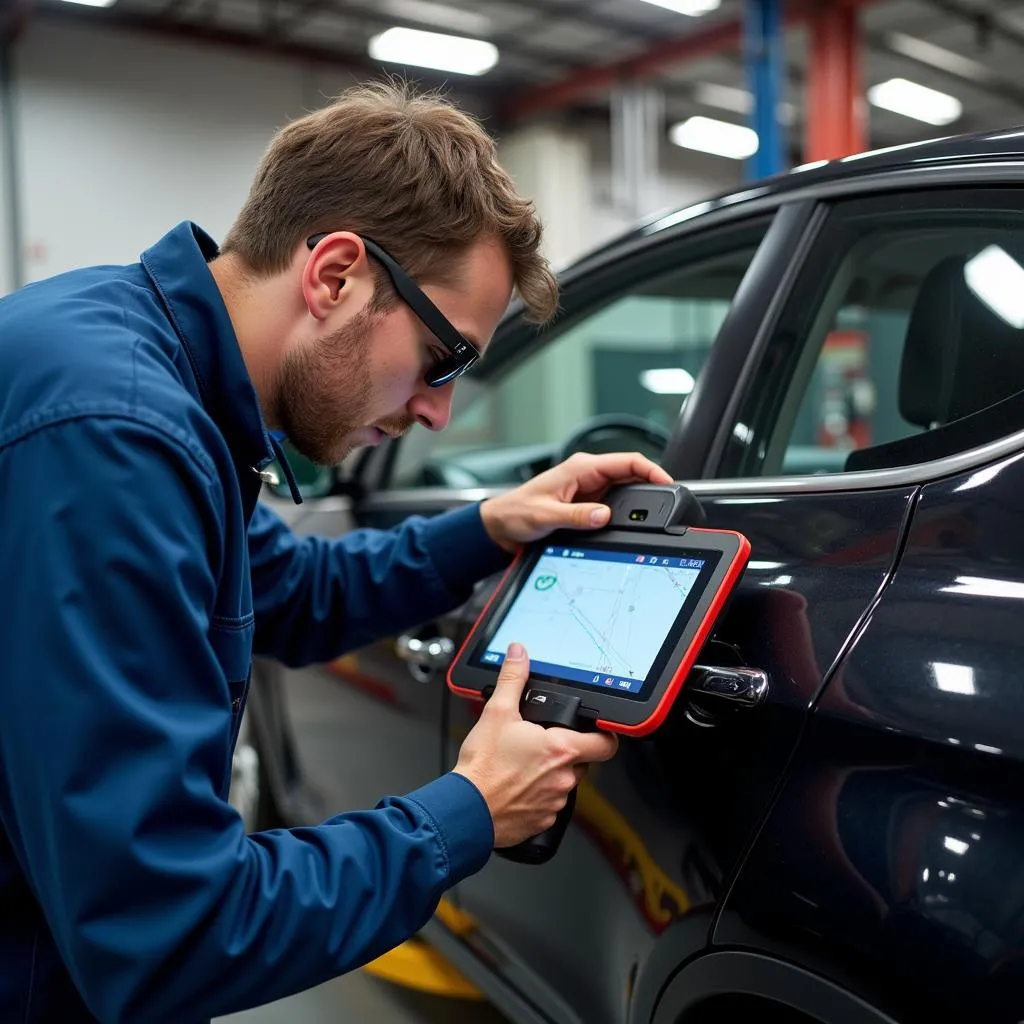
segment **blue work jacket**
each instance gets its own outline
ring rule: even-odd
[[[207,265],[217,247],[199,228],[184,222],[128,266],[83,269],[25,287],[0,304],[0,1022],[196,1022],[282,997],[364,963],[409,937],[429,919],[443,891],[485,864],[493,844],[492,820],[477,789],[451,773],[408,795],[386,798],[376,809],[337,816],[315,827],[245,835],[241,819],[227,801],[232,755],[254,652],[296,666],[323,661],[459,605],[477,581],[507,561],[486,535],[476,505],[388,532],[358,531],[335,541],[297,537],[259,500],[260,473],[280,452],[266,428],[224,304]]]

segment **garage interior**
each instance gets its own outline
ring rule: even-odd
[[[440,90],[479,118],[498,141],[499,156],[545,223],[545,249],[560,269],[636,226],[700,207],[718,195],[755,187],[763,179],[959,134],[1024,131],[1024,2],[1020,0],[380,0],[7,0],[0,12],[0,296],[77,266],[130,261],[172,224],[191,218],[219,238],[228,228],[268,137],[288,119],[318,107],[349,85],[391,75]],[[423,946],[396,950],[366,969],[270,1006],[219,1019],[234,1024],[353,1024],[500,1023],[506,1019],[438,953]],[[593,368],[597,388],[613,389],[633,372],[633,354],[606,344]],[[556,426],[565,414],[554,404],[537,415]]]

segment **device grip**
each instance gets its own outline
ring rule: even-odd
[[[546,831],[511,847],[502,848],[495,851],[499,856],[511,861],[528,864],[543,864],[552,858],[558,850],[574,811],[577,790],[575,787],[569,794],[566,804],[558,814],[554,825]]]
[[[523,719],[545,727],[558,726],[575,729],[581,728],[577,716],[580,698],[534,686],[525,692],[520,703],[520,712]],[[575,806],[577,790],[574,786],[551,828],[512,847],[497,849],[496,853],[504,858],[518,863],[541,864],[551,859],[557,851],[571,819]]]

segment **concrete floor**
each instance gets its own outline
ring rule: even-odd
[[[507,1019],[487,1004],[475,1001],[449,1000],[413,992],[357,971],[290,998],[242,1013],[220,1018],[214,1024],[508,1024]]]

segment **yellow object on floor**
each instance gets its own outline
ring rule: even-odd
[[[460,999],[483,1000],[483,994],[466,979],[439,953],[422,939],[413,938],[366,965],[363,970],[378,978],[426,993]],[[473,928],[472,919],[446,900],[442,900],[435,915],[455,934],[463,935]]]

